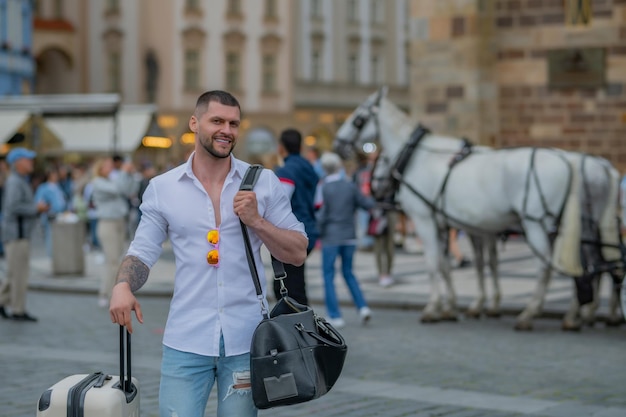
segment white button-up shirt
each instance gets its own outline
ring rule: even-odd
[[[224,183],[220,199],[221,224],[219,228],[219,267],[209,265],[206,258],[208,252],[215,247],[207,241],[207,232],[217,228],[215,210],[209,196],[192,171],[192,155],[186,163],[152,179],[143,196],[141,221],[127,254],[135,256],[151,268],[160,257],[163,242],[169,237],[172,244],[176,265],[174,291],[163,340],[164,345],[177,350],[210,356],[219,356],[220,333],[224,338],[226,356],[249,353],[253,331],[262,318],[260,302],[257,297],[246,258],[240,222],[233,210],[233,200],[249,165],[231,156],[231,169]],[[290,201],[272,170],[264,169],[255,187],[259,213],[265,219],[280,228],[298,231],[306,236],[303,224],[292,214]],[[261,239],[249,228],[251,244],[264,296],[266,292],[264,268],[260,253]]]

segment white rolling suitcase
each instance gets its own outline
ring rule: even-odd
[[[99,372],[88,374],[77,374],[66,377],[51,387],[42,394],[38,403],[37,416],[46,417],[140,417],[140,406],[139,387],[137,379],[131,377],[131,357],[130,334],[120,325],[120,376],[112,376]]]

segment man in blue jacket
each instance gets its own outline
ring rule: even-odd
[[[278,148],[278,152],[284,161],[284,165],[276,170],[276,174],[279,178],[286,192],[291,199],[292,211],[299,221],[303,223],[309,239],[307,254],[312,251],[319,235],[316,224],[315,211],[315,194],[319,179],[311,163],[301,155],[302,135],[297,129],[286,129],[281,133]],[[284,282],[290,296],[300,303],[308,305],[305,284],[305,264],[299,267],[285,264],[285,270],[287,277]],[[280,299],[280,281],[275,280],[273,288],[276,299]]]

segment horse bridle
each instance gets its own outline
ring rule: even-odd
[[[356,145],[357,139],[360,135],[368,120],[373,119],[376,130],[376,136],[380,137],[380,126],[376,117],[372,117],[377,113],[381,99],[381,95],[379,95],[375,101],[371,105],[366,108],[366,114],[359,114],[353,119],[351,124],[355,129],[354,133],[351,138],[343,138],[339,136],[336,137],[338,144],[335,149],[341,156],[345,158],[347,154],[344,149],[348,147],[353,151],[357,149]]]

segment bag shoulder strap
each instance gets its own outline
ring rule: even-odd
[[[240,220],[246,253],[247,258],[256,292],[258,297],[262,296],[261,287],[257,269],[254,260],[248,232],[246,225]],[[252,191],[264,167],[258,164],[254,164],[249,166],[240,185],[240,190],[247,191]],[[286,275],[284,264],[272,256],[271,258],[275,279],[284,279]],[[263,307],[262,311],[266,311]]]
[[[244,175],[244,177],[240,186],[240,190],[248,191],[252,191],[264,167],[258,164],[254,164],[249,166]]]

